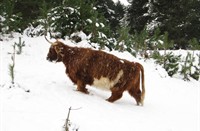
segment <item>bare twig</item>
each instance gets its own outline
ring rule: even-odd
[[[81,109],[81,107],[79,108],[72,109],[72,108],[71,106],[68,110],[68,113],[67,118],[65,124],[65,131],[69,131],[69,124],[70,126],[69,121],[70,121],[69,118],[71,110],[77,110]]]

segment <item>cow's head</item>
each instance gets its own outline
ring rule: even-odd
[[[61,42],[57,40],[56,42],[50,42],[45,36],[45,39],[51,44],[51,48],[50,46],[49,51],[47,55],[47,60],[48,60],[52,62],[53,61],[57,62],[61,62],[64,56],[64,51],[65,45]]]

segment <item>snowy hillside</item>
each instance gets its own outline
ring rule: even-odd
[[[146,95],[143,107],[137,106],[135,100],[126,93],[124,93],[123,97],[114,103],[110,103],[104,100],[110,96],[110,92],[99,90],[89,86],[90,95],[86,95],[79,92],[75,91],[76,87],[68,78],[65,73],[65,66],[61,63],[51,63],[46,60],[46,56],[50,45],[46,41],[44,37],[30,38],[24,36],[21,41],[25,41],[25,47],[23,47],[21,55],[16,55],[15,72],[15,87],[9,88],[11,79],[9,75],[9,71],[8,66],[11,62],[11,54],[13,50],[12,44],[19,41],[18,37],[11,39],[0,41],[0,60],[1,64],[0,67],[0,131],[64,131],[63,127],[66,119],[69,107],[81,109],[71,111],[70,116],[70,122],[72,123],[71,130],[77,129],[80,131],[200,131],[200,82],[194,80],[190,81],[186,81],[176,78],[172,78],[168,76],[164,69],[157,65],[155,65],[153,60],[146,60],[134,58],[128,52],[120,53],[116,51],[110,52],[119,57],[134,61],[138,61],[144,66],[145,72]],[[67,44],[74,45],[69,41],[62,41]],[[87,42],[82,42],[81,45],[88,46]],[[26,92],[25,90],[30,90],[30,92]]]

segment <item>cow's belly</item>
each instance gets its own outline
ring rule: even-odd
[[[107,77],[101,77],[100,79],[94,78],[93,86],[98,87],[96,88],[100,88],[104,90],[108,90],[113,87],[117,82],[118,84],[119,79],[122,77],[123,73],[123,72],[121,69],[114,80],[111,80]]]

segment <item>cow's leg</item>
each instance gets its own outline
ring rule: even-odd
[[[77,80],[74,74],[73,76],[73,73],[68,73],[68,70],[66,68],[66,73],[74,84],[77,84]]]
[[[121,98],[123,94],[123,91],[125,90],[120,90],[120,88],[114,87],[111,89],[112,94],[111,95],[107,100],[107,101],[112,102],[113,102]]]
[[[122,97],[122,93],[112,92],[112,94],[107,100],[107,101],[112,102],[113,102],[121,98]]]
[[[138,90],[131,89],[128,91],[131,96],[134,97],[135,101],[136,99],[137,105],[140,105],[141,101],[141,92],[142,91]]]
[[[128,91],[131,96],[134,97],[135,101],[136,100],[138,106],[141,102],[141,95],[140,84],[140,80],[138,80],[135,84],[134,83]]]
[[[88,90],[86,88],[86,83],[85,85],[82,81],[78,80],[77,83],[77,90],[86,94],[89,94]]]

